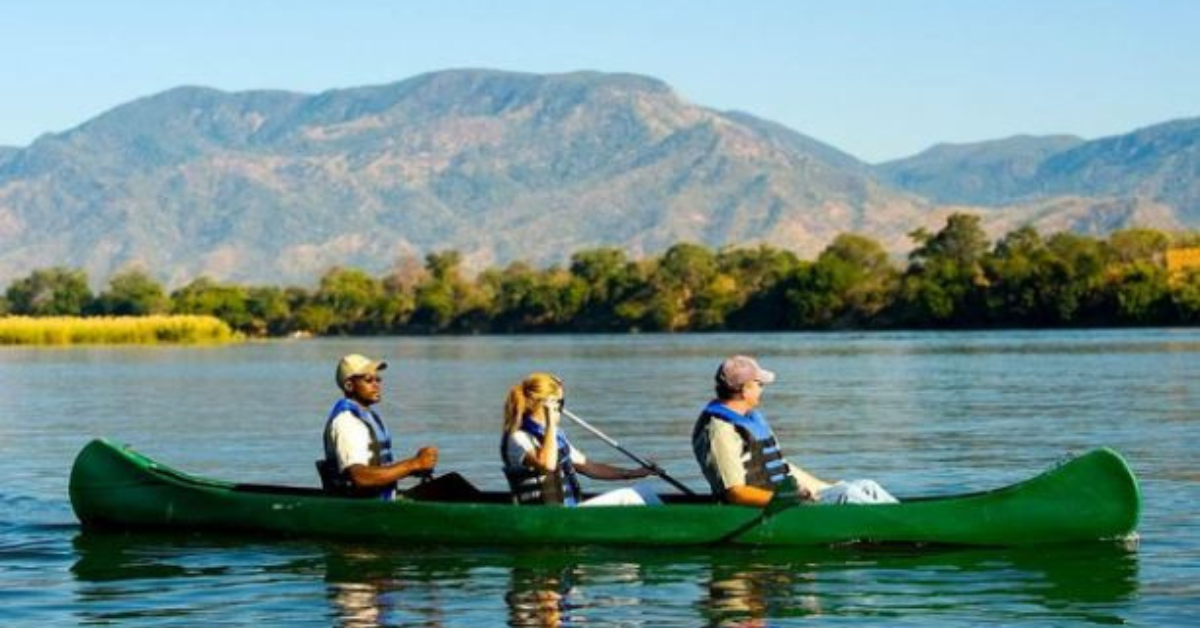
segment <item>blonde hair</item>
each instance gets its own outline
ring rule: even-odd
[[[540,407],[547,398],[554,397],[563,397],[563,381],[551,373],[538,372],[531,374],[521,382],[513,386],[509,391],[506,399],[504,411],[504,431],[509,434],[518,430],[523,416],[531,410]]]

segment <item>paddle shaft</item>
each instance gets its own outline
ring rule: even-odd
[[[577,424],[601,439],[643,467],[651,471],[687,495],[695,495],[694,491],[672,477],[663,469],[656,464],[644,459],[620,445],[618,442],[591,425],[586,421],[564,408],[560,413],[569,418]]]

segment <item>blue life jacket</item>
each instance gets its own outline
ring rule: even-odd
[[[361,496],[363,492],[356,489],[348,474],[338,468],[337,454],[332,441],[332,425],[335,418],[344,412],[348,412],[367,426],[371,437],[369,465],[374,466],[383,466],[393,462],[392,441],[390,433],[379,415],[374,411],[364,407],[347,398],[342,398],[335,403],[327,418],[323,435],[325,456],[317,465],[324,490],[335,494]],[[381,499],[388,500],[394,499],[397,487],[393,484],[381,490],[378,495]]]
[[[571,446],[560,426],[556,439],[558,447],[558,463],[554,473],[545,473],[540,470],[526,466],[522,460],[512,461],[507,460],[508,443],[510,435],[507,431],[503,434],[500,445],[500,451],[504,466],[504,472],[512,493],[514,502],[521,505],[538,504],[564,504],[568,506],[576,506],[581,500],[581,492],[578,476],[571,460]],[[531,435],[539,448],[545,437],[545,427],[533,421],[529,416],[524,416],[519,429]]]
[[[747,485],[773,491],[788,477],[788,467],[774,435],[764,416],[757,410],[752,410],[747,416],[737,413],[715,399],[705,407],[693,433],[693,443],[701,430],[706,430],[712,419],[724,421],[734,427],[743,441],[743,462],[745,469]]]

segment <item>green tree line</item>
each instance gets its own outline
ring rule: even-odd
[[[937,234],[918,229],[910,235],[915,243],[906,264],[895,264],[878,242],[858,234],[841,234],[814,260],[802,260],[790,252],[766,246],[713,250],[697,244],[678,243],[657,257],[635,260],[618,248],[595,248],[574,253],[568,265],[537,269],[521,261],[466,277],[458,251],[431,252],[423,261],[407,260],[378,278],[355,268],[331,268],[314,288],[236,285],[200,278],[170,293],[144,270],[127,270],[112,276],[103,292],[92,294],[84,271],[60,267],[36,270],[9,285],[0,304],[0,313],[27,315],[85,315],[208,314],[251,336],[277,336],[300,332],[319,335],[572,332],[1069,327],[1137,325],[1192,325],[1200,322],[1200,268],[1169,276],[1162,257],[1172,246],[1200,246],[1200,234],[1170,234],[1148,229],[1120,230],[1103,239],[1063,232],[1045,237],[1032,227],[1022,227],[991,244],[976,215],[954,214]]]

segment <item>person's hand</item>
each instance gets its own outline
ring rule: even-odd
[[[545,412],[545,416],[547,425],[558,425],[561,417],[561,412],[560,407],[561,403],[559,399],[554,397],[552,397],[545,400],[543,405]]]
[[[433,470],[436,466],[438,458],[438,451],[436,447],[428,446],[419,449],[415,457],[419,470],[428,472]]]

